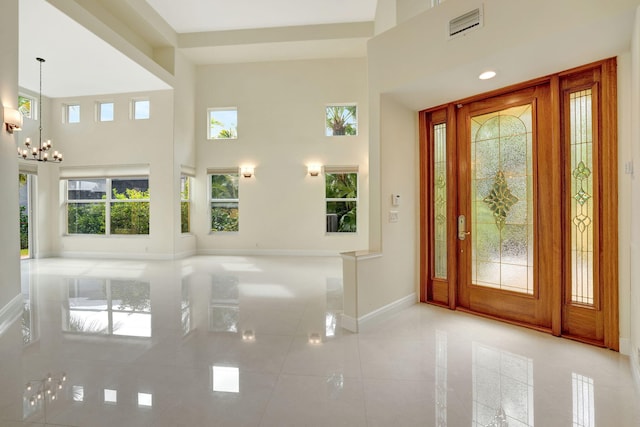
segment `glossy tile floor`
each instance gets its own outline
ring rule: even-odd
[[[340,328],[342,305],[341,260],[337,258],[195,257],[184,260],[161,262],[50,259],[22,261],[25,315],[0,337],[0,426],[168,426],[511,426],[603,426],[640,426],[640,399],[634,387],[627,358],[617,353],[456,312],[418,304],[354,335]],[[54,385],[55,393],[38,400],[37,389]],[[63,371],[67,379],[56,388]]]

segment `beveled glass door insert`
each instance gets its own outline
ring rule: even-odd
[[[534,294],[533,265],[533,200],[532,177],[532,106],[528,104],[471,117],[471,209],[472,229],[475,235],[472,239],[472,283],[481,286],[528,294]]]

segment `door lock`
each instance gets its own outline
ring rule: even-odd
[[[467,235],[470,235],[470,231],[466,231],[466,219],[465,215],[459,215],[458,220],[458,239],[461,240],[465,240]]]

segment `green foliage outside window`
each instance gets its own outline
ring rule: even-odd
[[[357,173],[325,173],[325,181],[327,224],[327,232],[357,232]]]
[[[238,173],[231,173],[229,174],[215,174],[211,175],[211,230],[216,231],[231,232],[239,230]]]
[[[149,202],[111,202],[111,234],[149,234]],[[126,189],[124,193],[120,193],[115,189],[113,189],[113,199],[118,200],[149,200],[149,190],[141,191],[134,189]]]
[[[191,178],[187,176],[181,176],[181,210],[180,208],[181,215],[181,233],[190,233],[190,186]]]
[[[68,234],[91,234],[104,235],[106,228],[106,211],[104,203],[69,203],[67,207],[68,209]]]

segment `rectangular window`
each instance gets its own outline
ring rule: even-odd
[[[65,105],[65,113],[64,115],[66,119],[66,123],[79,123],[80,121],[80,105],[75,104],[71,104],[69,105]]]
[[[112,196],[110,218],[111,234],[149,234],[149,187],[148,178],[131,178],[127,179],[119,178],[112,180]]]
[[[208,139],[237,139],[237,108],[233,107],[228,108],[211,108],[207,110],[208,128]]]
[[[67,181],[67,234],[120,235],[149,235],[149,191],[148,178],[144,178],[122,178],[76,179]]]
[[[25,118],[35,119],[35,99],[31,97],[19,95],[18,98],[18,110],[22,113]]]
[[[326,132],[326,136],[354,136],[358,134],[357,113],[357,106],[354,104],[346,104],[344,105],[330,105],[326,106],[325,128]]]
[[[239,231],[239,190],[238,181],[239,175],[237,172],[231,173],[214,173],[210,175],[211,179],[210,205],[211,207],[211,230],[214,232],[235,232]]]
[[[144,120],[150,118],[150,100],[132,100],[132,116],[134,120]]]
[[[190,233],[190,211],[191,197],[190,192],[191,182],[192,178],[183,174],[181,177],[181,233]]]
[[[76,180],[68,180],[67,185],[67,234],[91,234],[104,235],[106,232],[106,199],[108,192],[106,179],[80,179]]]
[[[114,102],[99,102],[97,105],[97,113],[98,121],[102,122],[113,121],[114,119]]]
[[[358,179],[358,173],[354,171],[342,172],[331,172],[329,167],[325,169],[326,230],[327,233],[340,232],[357,232],[357,226]]]

